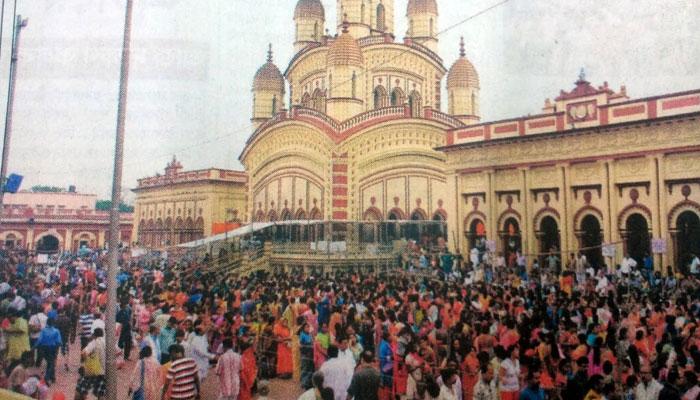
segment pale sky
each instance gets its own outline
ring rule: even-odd
[[[267,44],[272,42],[277,65],[283,72],[292,54],[294,0],[135,0],[131,64],[123,188],[133,188],[138,178],[160,173],[175,153],[186,169],[214,167],[241,169],[238,157],[250,133],[251,85],[255,71],[265,60]],[[653,1],[649,0],[513,0],[440,36],[440,52],[448,69],[458,55],[459,36],[465,36],[468,56],[480,73],[482,120],[486,121],[539,113],[545,98],[556,96],[561,88],[570,91],[581,67],[586,69],[588,79],[596,86],[606,81],[616,90],[624,84],[633,98],[700,88],[700,3],[696,0]],[[25,175],[24,189],[39,183],[60,186],[77,185],[79,191],[110,198],[124,0],[19,0],[18,12],[30,20],[23,33],[17,87],[10,171]],[[438,0],[441,30],[491,6],[500,0]],[[11,8],[7,5],[0,71],[0,107],[4,108],[9,52]],[[406,31],[406,0],[396,0],[396,37],[401,41]],[[335,33],[335,0],[323,0],[331,33]]]

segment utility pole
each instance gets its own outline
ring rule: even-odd
[[[121,66],[116,136],[115,143],[114,168],[112,190],[112,200],[110,216],[110,231],[108,255],[107,288],[108,295],[105,326],[106,334],[106,400],[117,400],[118,382],[116,355],[117,340],[115,332],[116,325],[117,297],[117,272],[119,268],[120,251],[119,247],[121,235],[120,230],[120,215],[119,208],[121,201],[121,182],[122,178],[124,137],[128,87],[129,63],[131,28],[133,0],[126,0],[126,7]]]
[[[3,144],[2,153],[2,157],[0,167],[0,218],[2,217],[3,209],[4,187],[7,173],[10,147],[14,98],[16,82],[18,55],[20,40],[20,36],[22,28],[26,27],[28,23],[28,19],[22,19],[21,15],[17,15],[14,27],[12,46],[11,52],[10,77],[8,87],[8,93]]]

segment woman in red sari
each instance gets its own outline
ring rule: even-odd
[[[479,378],[480,366],[476,351],[472,348],[462,363],[462,382],[463,400],[471,400],[473,397],[474,388]]]
[[[273,331],[277,344],[277,359],[276,372],[278,377],[284,379],[288,379],[292,377],[293,369],[293,361],[291,347],[291,332],[287,325],[286,319],[282,318],[277,321],[274,327]]]
[[[241,361],[242,367],[240,373],[240,391],[238,400],[252,400],[252,391],[257,375],[257,367],[254,348],[248,340],[241,342],[241,347],[242,357]]]

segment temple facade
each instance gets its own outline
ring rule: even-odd
[[[700,138],[700,90],[631,100],[624,86],[615,92],[607,83],[594,87],[582,74],[571,91],[562,91],[536,115],[486,123],[481,123],[479,76],[461,41],[458,60],[447,68],[438,52],[439,10],[435,0],[409,0],[406,13],[409,29],[402,41],[396,40],[393,29],[395,12],[393,0],[339,0],[337,4],[337,35],[326,34],[325,9],[319,0],[299,0],[294,13],[296,51],[283,72],[275,65],[271,48],[252,85],[254,130],[239,158],[248,174],[247,220],[256,221],[307,220],[378,222],[410,220],[447,222],[447,230],[442,232],[452,247],[464,252],[479,244],[509,255],[517,251],[538,258],[552,251],[566,259],[571,252],[585,251],[593,261],[616,263],[627,253],[641,261],[646,253],[654,254],[657,268],[683,263],[691,253],[700,251]]]
[[[249,217],[255,221],[273,221],[299,219],[346,221],[419,220],[446,220],[447,182],[445,173],[446,155],[435,149],[446,145],[446,132],[479,121],[479,79],[475,68],[467,58],[463,44],[459,60],[448,70],[437,53],[438,9],[435,0],[411,0],[406,11],[411,27],[407,37],[401,43],[394,40],[394,0],[367,1],[343,0],[338,2],[339,27],[337,36],[324,35],[325,10],[319,0],[300,0],[293,15],[297,30],[295,45],[297,51],[283,74],[275,65],[270,50],[267,61],[256,74],[253,85],[253,120],[255,128],[240,157],[249,175]],[[449,98],[446,105],[441,96],[446,75]],[[440,111],[444,106],[450,110],[449,114]]]
[[[234,229],[247,221],[246,216],[247,175],[243,172],[213,168],[201,170],[184,171],[181,163],[174,158],[165,169],[165,174],[139,179],[137,187],[131,190],[136,194],[132,242],[137,246],[160,249],[200,239],[204,237]]]
[[[447,131],[447,145],[440,148],[447,158],[452,229],[460,233],[456,246],[468,250],[484,239],[500,253],[508,255],[518,251],[542,258],[553,250],[567,259],[571,253],[581,251],[598,264],[616,265],[627,254],[641,263],[647,254],[653,256],[656,269],[686,266],[692,255],[700,251],[700,90],[630,100],[624,86],[616,93],[606,84],[594,88],[582,74],[571,92],[562,91],[554,101],[546,100],[542,114],[475,125]]]

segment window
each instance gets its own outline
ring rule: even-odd
[[[319,37],[318,26],[318,22],[315,22],[314,25],[314,41],[318,42],[320,41]]]
[[[312,95],[309,107],[311,107],[316,110],[325,113],[326,109],[326,97],[325,92],[318,88],[317,88]]]
[[[471,114],[475,116],[477,114],[476,111],[476,97],[475,93],[472,93],[471,96]]]
[[[414,90],[410,95],[408,99],[411,112],[412,117],[418,117],[422,116],[422,101],[420,93]]]
[[[391,98],[391,105],[394,106],[400,106],[404,104],[405,102],[405,95],[403,91],[399,88],[397,87],[392,91]]]
[[[273,96],[272,103],[272,116],[274,116],[277,112],[277,100],[276,96]]]
[[[377,30],[382,32],[385,31],[386,27],[385,22],[385,10],[384,5],[380,3],[377,7]]]
[[[374,109],[377,109],[382,108],[387,106],[387,94],[386,89],[382,86],[380,85],[375,88],[374,93]]]
[[[304,107],[309,108],[312,106],[312,100],[311,96],[307,93],[305,93],[302,97],[301,101],[301,105]]]

